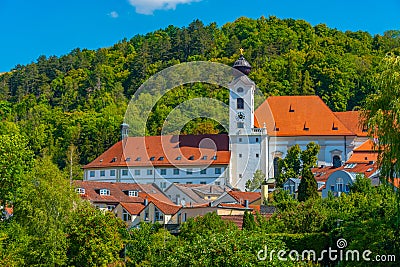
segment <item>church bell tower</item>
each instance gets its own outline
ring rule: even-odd
[[[243,190],[245,189],[245,184],[248,180],[253,178],[255,172],[259,169],[264,170],[261,160],[265,158],[263,146],[265,146],[265,132],[261,129],[256,129],[254,125],[254,105],[255,83],[247,76],[251,70],[251,65],[244,57],[242,48],[239,58],[235,62],[233,66],[236,70],[233,80],[230,84],[229,111],[229,132],[231,156],[230,167],[230,186]]]

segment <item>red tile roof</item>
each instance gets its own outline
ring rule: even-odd
[[[229,164],[230,157],[229,144],[229,137],[225,134],[220,134],[216,135],[175,135],[157,136],[135,137],[129,137],[125,140],[115,144],[105,152],[90,163],[82,168],[122,167],[139,166],[165,166],[176,165],[180,166],[193,165],[201,165],[218,164],[225,165]],[[203,156],[207,156],[207,159],[202,159]],[[216,155],[216,159],[212,158]]]
[[[353,153],[347,162],[348,163],[368,163],[371,161],[376,162],[378,158],[378,153],[368,152],[362,152],[358,153]]]
[[[358,152],[377,152],[377,147],[371,139],[369,139],[366,141],[358,147],[353,150],[353,151]]]
[[[176,205],[161,201],[158,200],[153,198],[151,201],[160,211],[167,215],[173,215],[177,213],[180,210],[181,206]]]
[[[335,168],[331,166],[321,168],[321,167],[317,168],[313,168],[312,171],[316,180],[322,182],[326,182],[326,181],[332,173],[339,170],[343,170],[348,172],[351,173],[361,173],[368,177],[372,176],[378,169],[377,164],[359,163],[352,165],[348,163],[344,164],[346,165],[336,168]]]
[[[130,203],[120,202],[121,206],[132,215],[139,215],[140,213],[145,207],[142,203]]]
[[[340,121],[323,101],[317,96],[271,96],[264,103],[259,106],[255,112],[256,122],[256,127],[261,127],[265,124],[269,135],[276,136],[354,136],[355,134],[350,130]]]
[[[355,149],[354,148],[353,153],[347,162],[348,163],[368,163],[372,161],[375,162],[378,160],[378,152],[376,147],[372,140],[368,140]]]
[[[95,203],[118,203],[122,202],[129,203],[142,203],[146,197],[150,197],[169,203],[173,202],[166,196],[157,188],[154,185],[150,184],[122,183],[106,182],[87,181],[77,180],[74,183],[75,188],[85,188],[85,194],[81,195],[81,197]],[[110,190],[110,196],[103,196],[99,194],[99,189],[106,189]],[[130,197],[126,192],[131,190],[134,191],[138,191],[139,197]]]
[[[369,136],[368,135],[368,133],[365,129],[363,132],[363,128],[361,124],[362,120],[361,113],[360,111],[347,111],[345,112],[334,112],[334,113],[345,126],[354,133],[358,136],[363,137]]]
[[[243,204],[245,200],[248,200],[250,204],[261,198],[261,193],[259,192],[248,192],[236,191],[232,190],[227,193],[232,196],[238,203]]]
[[[5,207],[4,210],[8,213],[6,214],[12,215],[13,213],[13,207]]]

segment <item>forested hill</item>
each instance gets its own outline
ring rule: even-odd
[[[335,112],[357,108],[373,89],[372,82],[379,69],[379,63],[384,55],[389,52],[400,54],[400,31],[388,31],[383,35],[372,36],[366,32],[342,32],[322,24],[313,26],[302,20],[266,18],[255,19],[242,18],[219,27],[214,23],[205,26],[201,21],[194,21],[187,27],[179,28],[174,26],[121,41],[112,47],[93,50],[77,49],[61,57],[38,57],[37,62],[24,66],[17,66],[10,72],[0,75],[0,133],[20,132],[28,138],[31,147],[37,155],[49,154],[60,167],[65,167],[67,150],[73,148],[74,161],[84,164],[90,161],[118,140],[120,127],[128,99],[147,78],[166,67],[187,61],[208,60],[231,65],[238,57],[239,48],[244,48],[244,54],[254,68],[250,76],[266,95],[293,95],[318,94]],[[160,114],[178,104],[177,99],[181,101],[197,95],[214,97],[227,102],[227,92],[203,89],[208,85],[194,85],[181,88],[159,103],[162,108],[156,109],[148,126],[148,134],[157,134],[165,114]],[[218,125],[208,125],[202,121],[205,130],[219,131]],[[190,126],[185,132],[196,132],[196,127]],[[79,167],[75,173],[79,177]]]

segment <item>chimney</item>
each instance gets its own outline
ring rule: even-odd
[[[261,185],[261,205],[265,205],[266,202],[268,202],[268,186],[267,184],[263,185],[265,184]]]
[[[246,209],[250,208],[249,207],[249,202],[246,198],[246,200],[244,200],[244,204]]]

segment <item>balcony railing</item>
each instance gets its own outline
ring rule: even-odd
[[[266,134],[266,129],[264,128],[252,128],[252,134]]]

